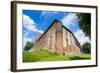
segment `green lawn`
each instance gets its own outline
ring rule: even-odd
[[[51,53],[45,50],[37,50],[39,51],[34,51],[28,52],[30,51],[24,51],[23,54],[23,62],[33,62],[46,61],[58,61],[71,60],[79,60],[90,59],[91,57],[91,55],[89,54],[76,54],[70,55],[60,56],[54,53]]]

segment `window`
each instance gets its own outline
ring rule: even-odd
[[[60,22],[58,22],[56,28],[56,32],[61,32],[62,31],[62,27]]]

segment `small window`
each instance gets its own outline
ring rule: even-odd
[[[61,32],[62,31],[62,27],[60,22],[57,23],[56,32]]]

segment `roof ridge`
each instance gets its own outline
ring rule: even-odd
[[[39,41],[46,32],[52,27],[55,22],[60,22],[62,27],[63,27],[73,35],[74,37],[78,42],[79,44],[79,42],[75,36],[72,31],[71,31],[67,28],[64,26],[62,22],[56,19],[54,19],[54,20],[44,33],[35,41]]]
[[[40,40],[41,37],[52,27],[55,22],[62,22],[57,20],[58,19],[54,19],[50,26],[49,26],[43,34],[39,37],[37,41]]]

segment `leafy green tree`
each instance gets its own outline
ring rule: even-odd
[[[33,43],[31,42],[27,42],[24,48],[25,52],[26,51],[30,50],[33,46]]]
[[[83,30],[82,31],[86,34],[84,35],[89,37],[90,39],[91,37],[91,14],[89,13],[76,13],[77,18],[78,16],[79,22],[79,28]]]
[[[91,53],[91,44],[87,42],[83,44],[82,47],[83,53]]]

